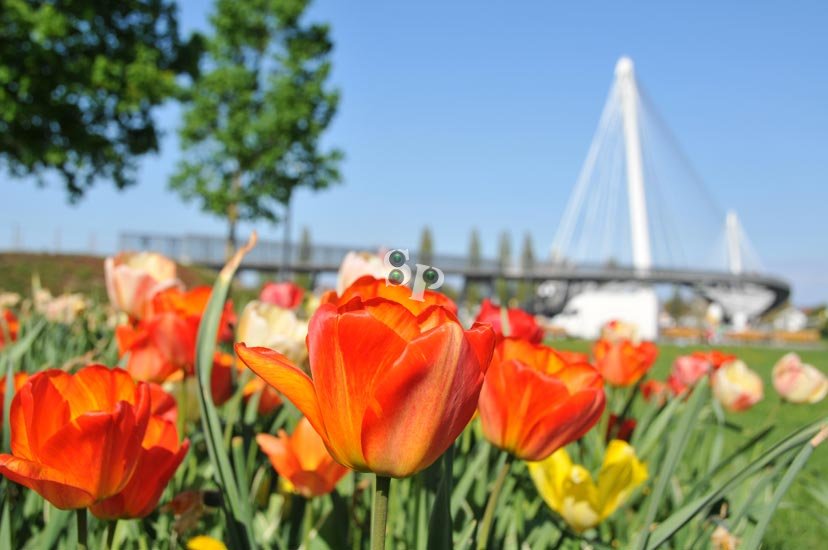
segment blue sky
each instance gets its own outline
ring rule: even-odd
[[[294,206],[294,233],[308,225],[316,243],[416,246],[422,226],[431,225],[438,252],[465,252],[471,227],[479,228],[487,254],[494,254],[499,233],[509,229],[516,244],[526,231],[533,236],[537,255],[545,257],[588,147],[611,82],[617,57],[631,55],[644,86],[721,208],[735,208],[766,268],[793,281],[797,304],[828,300],[828,248],[826,244],[828,183],[828,3],[800,3],[696,2],[681,6],[660,2],[637,2],[634,8],[617,3],[487,2],[349,2],[317,0],[309,16],[332,24],[335,45],[333,82],[343,91],[340,111],[325,141],[345,150],[344,184],[317,195],[300,192]],[[121,194],[103,181],[77,206],[68,206],[62,189],[55,185],[41,189],[28,182],[4,181],[0,212],[0,249],[10,247],[17,226],[25,248],[54,250],[59,232],[61,250],[87,249],[93,236],[98,252],[113,251],[120,230],[224,234],[223,221],[200,213],[165,190],[167,179],[180,155],[175,134],[180,110],[171,104],[157,113],[165,134],[162,153],[142,160],[139,185]],[[182,27],[205,30],[210,1],[181,2]],[[280,228],[259,226],[265,238],[280,238]]]

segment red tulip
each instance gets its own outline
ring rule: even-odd
[[[303,417],[297,425],[293,433],[289,437],[284,430],[280,430],[277,437],[267,434],[259,434],[256,438],[260,448],[268,457],[274,468],[282,478],[288,481],[296,491],[306,497],[318,496],[330,493],[338,482],[349,470],[336,462],[327,451],[324,443],[307,419]]]
[[[0,351],[6,345],[6,335],[11,343],[17,339],[19,328],[19,324],[18,320],[11,310],[0,308]]]
[[[628,339],[618,339],[614,340],[600,339],[594,345],[593,352],[596,367],[608,383],[615,386],[629,386],[636,383],[652,366],[658,354],[657,347],[651,342],[643,342],[637,343]]]
[[[523,310],[516,308],[509,308],[507,312],[509,324],[509,337],[526,340],[532,343],[538,344],[542,342],[544,334],[542,327],[540,327],[533,316]],[[491,325],[496,334],[500,337],[504,336],[500,307],[496,306],[488,299],[484,299],[475,322],[479,323],[483,323]]]
[[[83,508],[119,493],[128,483],[136,470],[150,415],[150,389],[147,384],[134,382],[125,370],[93,365],[81,369],[74,376],[56,369],[43,371],[31,377],[16,394],[11,405],[11,454],[0,455],[0,474],[35,491],[58,508],[65,509]]]
[[[583,436],[599,419],[605,407],[605,398],[602,378],[596,370],[587,363],[568,364],[551,348],[515,338],[506,338],[498,344],[480,395],[479,410],[484,435],[490,442],[523,460],[534,461],[542,460],[563,446]]]
[[[287,309],[296,309],[302,302],[304,294],[304,289],[293,282],[286,282],[272,283],[264,284],[259,296],[259,300],[263,302],[272,304]]]
[[[621,421],[617,414],[610,414],[608,421],[605,439],[608,442],[614,439],[622,440],[628,442],[630,441],[634,430],[637,424],[636,420],[632,418],[625,418]]]
[[[445,307],[429,306],[417,316],[408,309],[415,301],[405,297],[400,304],[380,296],[364,300],[358,295],[339,305],[327,303],[319,307],[310,322],[308,341],[311,378],[282,355],[268,348],[248,348],[243,343],[236,346],[237,354],[251,369],[295,404],[308,419],[335,460],[352,469],[397,477],[409,476],[429,466],[451,445],[473,416],[494,343],[494,334],[488,326],[476,325],[466,332],[453,314]]]
[[[646,401],[655,403],[660,406],[664,404],[670,396],[671,388],[664,382],[655,379],[651,379],[644,382],[640,388],[642,395]]]
[[[164,490],[188,451],[189,440],[179,443],[176,425],[177,408],[169,409],[172,397],[155,384],[150,393],[152,413],[137,458],[137,465],[131,478],[121,491],[110,497],[94,504],[90,508],[91,513],[100,519],[128,519],[145,517],[155,509]]]

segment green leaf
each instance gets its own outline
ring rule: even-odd
[[[452,518],[450,505],[453,481],[452,473],[453,469],[454,445],[451,445],[438,461],[440,466],[440,477],[437,492],[433,502],[429,521],[428,548],[438,550],[449,550],[453,549],[452,534]]]
[[[202,426],[209,456],[214,469],[217,483],[222,491],[224,499],[223,506],[226,513],[228,534],[233,548],[254,548],[255,540],[253,536],[249,500],[245,498],[237,482],[236,475],[224,445],[220,419],[212,398],[211,385],[211,376],[219,324],[233,276],[244,255],[255,245],[256,239],[254,232],[249,243],[237,252],[220,273],[215,283],[208,303],[200,323],[196,347],[196,374],[198,381],[198,394]]]
[[[9,549],[14,548],[12,538],[12,529],[9,509],[10,505],[9,498],[6,498],[3,503],[2,514],[2,518],[0,518],[0,548],[5,548]],[[8,492],[6,492],[7,497],[8,497]]]
[[[642,530],[639,536],[636,548],[642,549],[646,547],[650,526],[654,522],[666,490],[686,446],[702,407],[708,395],[708,382],[704,379],[695,386],[689,399],[668,442],[668,446],[665,457],[658,472],[654,489],[648,500],[648,505]]]
[[[643,458],[648,457],[655,445],[662,440],[662,436],[670,422],[677,409],[682,403],[682,399],[672,399],[660,412],[645,432],[642,430],[635,430],[633,437],[633,445],[637,450],[637,454]],[[640,442],[635,436],[640,436]]]
[[[807,426],[791,434],[764,452],[764,454],[744,467],[738,469],[736,473],[718,486],[702,496],[686,504],[660,523],[650,534],[646,547],[648,550],[656,548],[668,540],[683,526],[699,513],[746,478],[754,474],[775,461],[785,454],[807,442],[820,429],[820,425],[828,419],[824,419]]]
[[[816,441],[812,440],[805,444],[791,464],[774,492],[770,502],[765,506],[760,515],[756,526],[749,537],[744,543],[743,548],[747,550],[759,548],[763,536],[775,511],[778,507],[783,497],[791,485],[795,477],[802,469],[818,444],[822,438],[819,433],[814,439],[820,438]],[[828,428],[823,428],[821,433],[826,431]]]

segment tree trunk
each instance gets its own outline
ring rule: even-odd
[[[228,234],[226,244],[226,260],[229,260],[235,252],[237,244],[237,238],[236,231],[238,220],[238,193],[241,188],[241,172],[236,172],[233,176],[231,187],[231,201],[227,209],[228,229]]]
[[[285,204],[285,211],[283,223],[284,224],[283,231],[284,229],[283,244],[283,255],[281,269],[281,277],[286,280],[288,276],[288,269],[291,257],[290,252],[291,223],[290,216],[291,212],[290,208],[291,198],[288,198]]]

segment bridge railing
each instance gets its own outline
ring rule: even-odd
[[[467,256],[444,254],[435,254],[423,259],[416,251],[409,250],[411,265],[418,263],[428,263],[450,274],[487,277],[503,275],[512,278],[549,276],[553,278],[562,274],[589,276],[600,273],[599,279],[626,279],[635,271],[632,267],[615,265],[611,263],[597,264],[575,264],[559,261],[536,261],[531,269],[524,269],[519,265],[501,266],[497,259],[485,258],[473,261]],[[304,250],[298,243],[289,243],[286,257],[284,242],[263,240],[244,259],[242,266],[252,269],[273,270],[283,266],[286,258],[291,270],[328,271],[336,270],[344,257],[350,250],[370,250],[379,251],[381,247],[352,247],[337,245],[314,244]],[[226,241],[219,237],[191,234],[177,236],[137,233],[121,233],[119,242],[120,250],[156,251],[185,264],[197,264],[213,266],[223,266],[226,253]],[[659,277],[660,272],[665,272],[665,278],[676,270],[668,268],[662,269],[655,267],[648,271],[651,277]],[[714,271],[696,271],[683,269],[684,274],[714,275]]]

